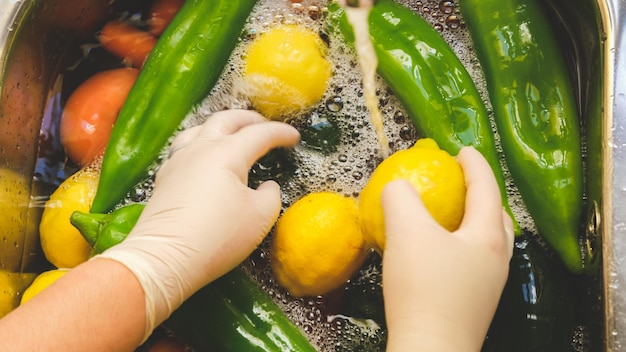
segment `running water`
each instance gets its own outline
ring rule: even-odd
[[[383,158],[387,157],[391,154],[387,137],[384,130],[383,117],[378,106],[378,100],[376,94],[376,71],[378,63],[376,55],[369,34],[368,17],[375,0],[342,0],[338,1],[345,10],[347,18],[354,30],[355,36],[355,46],[362,73],[363,88],[365,100],[365,104],[370,113],[370,120],[375,130]]]

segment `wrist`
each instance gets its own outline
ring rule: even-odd
[[[144,296],[146,321],[143,341],[150,336],[155,327],[168,318],[171,313],[180,306],[189,294],[190,289],[184,286],[188,283],[181,279],[167,262],[167,258],[160,258],[156,253],[152,253],[149,246],[141,246],[141,241],[134,246],[134,239],[128,238],[125,242],[104,252],[92,259],[106,259],[114,261],[125,267],[136,279],[143,291]]]
[[[461,324],[457,321],[450,320],[440,316],[430,316],[426,318],[422,316],[419,318],[413,318],[401,320],[397,320],[389,324],[389,334],[387,346],[387,352],[402,351],[412,351],[445,352],[453,351],[460,352],[473,352],[480,351],[485,336],[477,336],[472,327]]]

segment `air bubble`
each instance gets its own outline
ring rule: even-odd
[[[326,101],[326,107],[329,111],[334,112],[338,112],[342,110],[344,106],[343,99],[339,96],[333,96]]]
[[[402,140],[409,141],[415,140],[416,136],[415,130],[407,126],[403,126],[400,130],[399,135]]]
[[[317,6],[309,6],[308,9],[308,13],[310,18],[314,20],[315,20],[319,19],[320,15],[320,8]]]
[[[458,29],[460,26],[460,20],[458,16],[456,15],[450,15],[447,17],[445,22],[448,27],[452,29]]]
[[[404,113],[401,111],[396,111],[393,116],[394,121],[398,124],[403,124],[406,122],[406,118]]]
[[[454,2],[452,1],[441,1],[440,5],[439,6],[440,11],[444,14],[450,14],[454,12]]]

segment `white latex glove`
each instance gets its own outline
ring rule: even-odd
[[[267,121],[258,113],[242,110],[231,110],[214,114],[202,125],[191,128],[179,134],[172,144],[172,154],[157,173],[153,193],[135,227],[125,240],[99,255],[120,262],[135,274],[144,289],[147,315],[146,337],[194,292],[240,264],[261,242],[276,221],[281,207],[280,187],[273,181],[267,181],[254,190],[247,187],[248,173],[253,163],[273,148],[292,146],[299,140],[299,132],[285,123]]]
[[[386,227],[387,243],[383,258],[383,288],[386,316],[389,332],[388,351],[479,351],[498,304],[506,280],[513,249],[513,223],[502,207],[499,189],[492,172],[482,155],[472,148],[463,148],[457,157],[464,170],[467,189],[465,216],[459,229],[451,233],[440,226],[429,214],[418,195],[406,181],[395,181],[387,185],[383,192],[382,198]]]

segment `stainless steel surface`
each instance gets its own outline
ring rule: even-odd
[[[605,21],[606,43],[604,52],[606,56],[606,94],[605,98],[606,142],[603,158],[606,164],[604,175],[605,210],[604,239],[604,279],[606,315],[606,333],[607,349],[611,351],[626,351],[626,196],[626,7],[626,1],[617,0],[601,4]]]
[[[38,182],[33,182],[40,144],[45,137],[40,135],[42,123],[46,123],[58,102],[58,79],[60,70],[68,65],[66,54],[71,45],[77,46],[75,39],[88,35],[92,35],[109,13],[110,0],[48,0],[44,1],[22,0],[0,0],[0,125],[0,168],[13,170],[24,177],[12,188],[27,189],[34,206],[28,206],[28,197],[20,206],[19,214],[13,218],[24,225],[20,233],[15,233],[15,226],[8,225],[6,219],[0,222],[0,268],[11,271],[30,270],[41,256],[38,250],[38,223],[42,208],[37,202],[38,196],[46,192]]]
[[[590,185],[587,191],[588,202],[587,239],[589,246],[588,265],[602,264],[602,287],[604,303],[604,338],[607,351],[626,351],[626,35],[626,0],[552,0],[556,12],[564,11],[561,20],[578,39],[577,55],[581,85],[581,102],[589,116],[585,123],[589,136],[587,142],[587,179]],[[64,52],[76,37],[93,31],[104,18],[109,0],[0,0],[0,168],[10,168],[31,179],[35,172],[42,121],[57,101],[54,95],[56,79],[65,62]],[[23,271],[29,267],[28,257],[35,252],[28,244],[36,234],[25,230],[20,248],[24,248],[23,260],[19,263],[3,263],[0,255],[0,267]],[[32,223],[37,223],[37,214],[24,208],[24,215]],[[34,183],[28,186],[34,198],[42,191]],[[14,250],[0,241],[0,252]],[[570,21],[566,16],[575,15],[576,20]]]

